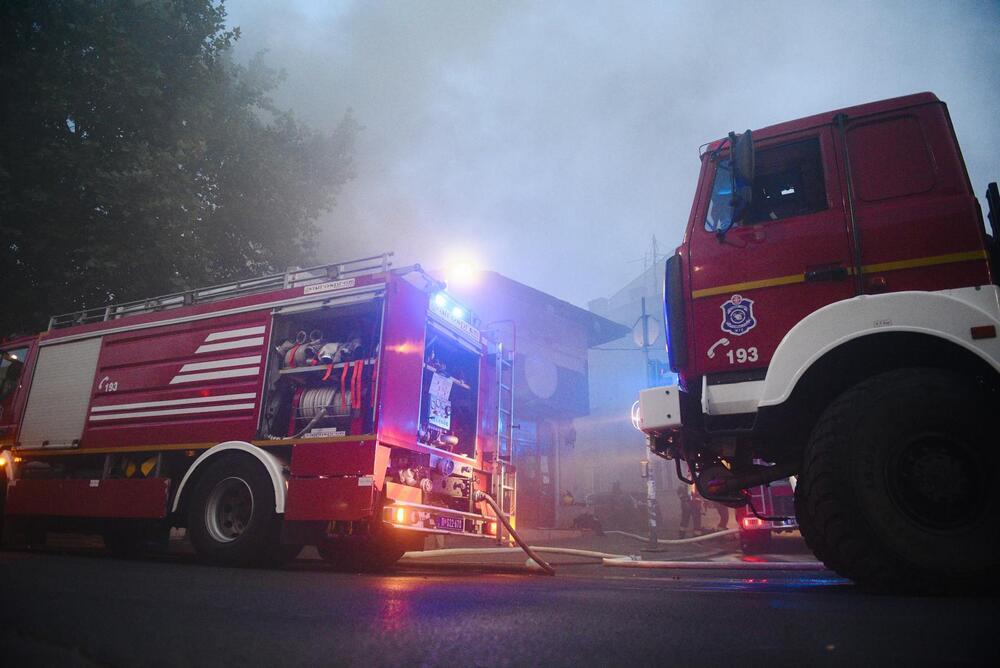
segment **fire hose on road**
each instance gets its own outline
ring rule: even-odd
[[[612,554],[594,551],[565,548],[542,547],[530,546],[523,540],[510,523],[508,519],[494,499],[483,491],[476,491],[475,501],[479,502],[483,501],[490,505],[500,521],[520,548],[529,557],[528,566],[537,568],[547,575],[555,575],[555,570],[537,553],[559,554],[597,559],[626,560],[637,558],[628,555]],[[500,548],[457,548],[405,553],[403,559],[422,559],[452,556],[475,556],[491,554],[511,554],[519,548],[504,547]]]
[[[651,569],[727,570],[779,570],[818,571],[825,570],[825,566],[818,562],[694,561],[644,561],[637,555],[616,554],[568,548],[537,546],[528,546],[512,528],[491,497],[479,491],[481,499],[491,505],[519,547],[479,548],[450,548],[406,553],[403,558],[407,560],[431,559],[435,558],[492,555],[509,555],[520,550],[528,555],[528,567],[538,569],[549,575],[555,575],[555,570],[538,555],[542,553],[581,557],[600,560],[603,566]],[[677,544],[698,542],[738,532],[737,528],[690,538],[659,541],[668,544]],[[647,538],[619,531],[608,532],[642,540]]]
[[[498,548],[450,548],[406,553],[405,559],[419,559],[452,556],[467,556],[493,554],[509,554],[523,548],[505,547]],[[623,560],[636,561],[640,559],[635,555],[614,554],[596,551],[566,548],[539,546],[529,546],[535,553],[556,554],[596,559]],[[738,532],[737,528],[684,539],[668,540],[657,541],[666,544],[681,544],[698,542]],[[606,531],[607,534],[616,534],[644,541],[648,539],[640,535],[619,531]]]
[[[658,539],[657,544],[684,544],[698,542],[723,536],[738,533],[740,529],[727,529],[689,538],[677,539]],[[612,534],[621,535],[641,541],[649,541],[648,537],[617,530],[604,531],[607,534]]]
[[[507,555],[524,550],[519,547],[499,547],[497,548],[448,548],[423,551],[407,552],[403,558],[416,560],[452,556],[503,555]],[[596,559],[634,559],[634,556],[568,548],[536,546],[529,546],[534,553],[556,554]],[[535,561],[535,557],[531,557],[531,561]]]
[[[555,571],[550,565],[538,556],[531,546],[527,545],[515,531],[505,514],[497,503],[490,495],[480,491],[475,491],[475,501],[485,501],[494,511],[500,521],[521,548],[536,565],[547,575],[554,575]]]
[[[602,560],[603,566],[650,569],[678,569],[701,570],[776,570],[817,571],[827,570],[823,563],[817,562],[787,562],[723,561],[716,562],[702,561],[645,561],[622,558],[606,558]]]

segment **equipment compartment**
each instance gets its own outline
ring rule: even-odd
[[[444,327],[431,320],[426,329],[419,437],[420,441],[432,446],[468,456],[474,456],[477,429],[476,420],[479,395],[479,355],[471,351],[468,343],[462,343]]]
[[[268,364],[265,406],[261,420],[261,438],[314,438],[372,433],[374,429],[374,392],[382,315],[382,299],[278,315],[274,318]]]

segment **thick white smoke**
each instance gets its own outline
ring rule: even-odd
[[[403,260],[433,266],[441,253],[467,248],[491,268],[577,304],[615,291],[643,268],[640,262],[654,233],[664,249],[680,243],[697,175],[697,146],[726,133],[880,98],[931,90],[948,102],[977,194],[999,177],[996,92],[1000,87],[1000,5],[994,2],[682,3],[644,2],[359,2],[230,0],[230,23],[243,29],[238,55],[242,60],[265,48],[268,62],[287,71],[287,80],[274,99],[317,128],[332,128],[349,107],[365,127],[358,149],[357,179],[349,185],[337,210],[324,220],[323,255],[331,258],[395,248]]]

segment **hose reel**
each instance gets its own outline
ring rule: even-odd
[[[347,417],[351,415],[352,393],[349,389],[342,393],[335,387],[320,387],[303,390],[299,400],[298,417],[307,420],[312,420],[325,410],[325,417],[335,418],[342,417]]]

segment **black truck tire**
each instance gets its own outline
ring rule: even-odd
[[[994,536],[998,510],[997,481],[998,440],[987,422],[1000,414],[996,392],[954,372],[933,368],[906,368],[880,374],[849,389],[826,409],[811,433],[796,491],[796,511],[802,535],[817,557],[833,570],[865,587],[901,591],[939,591],[986,581],[986,576],[999,565]]]
[[[300,546],[283,545],[280,541],[282,517],[275,512],[275,496],[270,476],[259,462],[246,456],[222,456],[217,461],[207,464],[208,468],[198,480],[188,506],[188,529],[192,544],[199,555],[210,563],[229,566],[276,566],[298,554]]]

